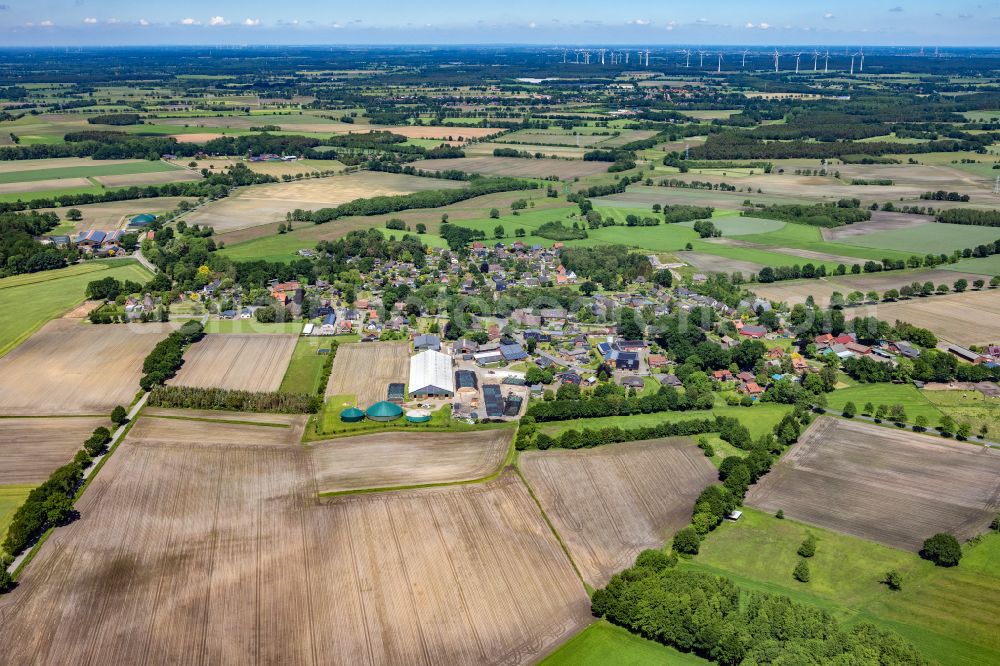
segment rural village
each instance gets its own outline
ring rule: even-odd
[[[781,53],[757,49],[397,47],[282,47],[211,51],[205,46],[0,52],[0,382],[0,663],[507,664],[1000,664],[1000,70],[996,49]]]

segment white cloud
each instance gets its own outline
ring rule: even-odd
[[[42,27],[53,27],[54,23],[50,20],[43,20],[38,24]]]
[[[93,24],[97,24],[99,19],[91,17],[86,17],[88,18],[84,18],[83,23],[92,25]]]
[[[197,25],[199,22],[192,18],[185,18],[180,21],[181,24],[186,26]]]
[[[223,26],[228,24],[224,17],[220,16],[213,16],[209,21],[209,26]]]
[[[150,25],[148,20],[141,18],[138,21],[138,25],[145,27]]]
[[[247,17],[242,23],[245,26],[252,27],[259,26],[261,22],[260,19],[256,19]]]
[[[823,15],[824,20],[825,19],[831,19],[835,18],[835,16],[832,12],[828,12]]]
[[[536,23],[532,21],[528,25],[529,29],[533,29],[537,28],[537,23]]]
[[[634,25],[643,26],[650,25],[651,21],[643,19],[634,19],[627,22],[630,25]]]
[[[751,22],[747,22],[744,28],[751,29],[757,29],[766,30],[771,28],[770,24],[766,22],[762,22],[756,25]]]

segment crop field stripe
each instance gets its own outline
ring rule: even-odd
[[[291,424],[256,421],[251,421],[232,419],[214,419],[201,417],[174,415],[153,414],[145,416],[146,418],[157,419],[170,419],[184,421],[188,421],[229,424],[281,428],[291,428]]]
[[[534,490],[524,475],[519,465],[515,465],[514,469],[537,507],[540,514],[565,555],[569,561],[581,583],[590,595],[592,588],[584,579],[582,574],[567,546],[550,518],[541,504]]]

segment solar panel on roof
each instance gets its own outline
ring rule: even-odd
[[[488,384],[483,386],[484,402],[486,413],[488,417],[500,417],[503,413],[503,403],[500,386],[496,384]]]

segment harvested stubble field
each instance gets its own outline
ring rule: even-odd
[[[388,384],[395,382],[406,383],[409,375],[409,344],[396,342],[375,342],[341,345],[334,360],[325,395],[329,397],[335,395],[355,395],[360,408],[365,409],[375,403],[386,399]]]
[[[251,443],[263,446],[293,446],[299,443],[306,419],[304,415],[260,414],[225,412],[208,412],[192,410],[149,408],[128,434],[133,444],[152,444],[166,446],[239,446]]]
[[[496,471],[504,463],[513,430],[501,429],[459,433],[391,433],[366,435],[310,444],[309,449],[318,489],[322,493],[464,481],[483,478]]]
[[[151,185],[200,180],[204,177],[199,173],[187,170],[176,170],[150,173],[113,175],[94,177],[95,181],[108,187],[127,187],[135,185]]]
[[[894,212],[874,211],[870,221],[833,228],[827,228],[821,229],[823,239],[829,241],[839,241],[868,235],[874,233],[893,231],[905,231],[917,226],[928,224],[928,216]]]
[[[184,363],[177,375],[167,382],[172,385],[205,388],[217,388],[264,392],[276,391],[280,385],[299,336],[292,334],[209,334],[185,351]]]
[[[0,183],[0,194],[29,193],[42,192],[50,190],[61,190],[71,188],[86,188],[94,186],[87,178],[79,177],[73,178],[68,178],[41,180],[26,182],[4,183]]]
[[[241,189],[236,195],[225,198],[192,212],[186,219],[188,223],[211,226],[219,233],[264,224],[284,221],[287,212],[297,209],[313,209],[332,207],[358,199],[386,195],[400,195],[426,190],[450,189],[464,187],[464,182],[378,172],[359,172],[346,175],[282,183],[259,185]]]
[[[772,513],[780,509],[791,518],[914,552],[930,536],[938,532],[950,532],[963,541],[983,532],[1000,508],[1000,454],[982,447],[846,419],[819,417],[790,452],[747,494],[747,505]]]
[[[686,251],[676,255],[678,259],[689,264],[699,271],[706,273],[717,272],[730,273],[738,271],[748,275],[759,272],[764,266],[755,262],[739,260],[703,253]]]
[[[111,426],[106,417],[66,417],[62,418],[0,418],[0,485],[40,483],[46,479],[53,470],[71,461],[75,453],[82,447],[83,443],[98,426]]]
[[[832,293],[838,291],[846,296],[845,288],[825,279],[811,279],[799,281],[786,281],[763,284],[753,284],[750,289],[758,296],[771,301],[784,302],[793,305],[805,302],[810,295],[821,305],[828,303]]]
[[[1000,290],[973,291],[880,304],[859,308],[847,309],[845,313],[848,319],[863,316],[876,316],[885,321],[892,322],[898,320],[908,322],[916,326],[927,328],[935,333],[941,340],[965,346],[974,345],[983,345],[1000,342]]]
[[[525,159],[509,157],[494,157],[488,156],[447,159],[423,160],[412,163],[415,168],[431,171],[441,171],[453,169],[493,176],[533,177],[542,178],[553,176],[563,179],[589,176],[606,172],[609,164],[605,162],[558,159]]]
[[[690,520],[693,502],[702,489],[717,478],[716,470],[696,445],[684,438],[669,438],[603,446],[583,451],[528,452],[520,456],[520,468],[546,513],[568,548],[585,581],[596,587],[604,585],[612,574],[629,565],[643,549],[658,548]]]
[[[888,271],[856,275],[835,276],[826,278],[844,287],[842,293],[846,294],[850,291],[858,290],[866,292],[870,290],[881,292],[891,288],[896,288],[916,282],[922,283],[930,281],[936,286],[940,284],[945,284],[951,287],[954,282],[960,278],[966,278],[970,285],[975,280],[985,276],[969,273],[965,273],[937,268],[912,271]]]
[[[315,497],[305,450],[270,443],[274,428],[260,428],[240,446],[138,444],[128,437],[77,504],[82,518],[52,535],[22,575],[16,590],[0,599],[0,633],[9,663],[169,663],[334,664],[530,663],[591,621],[586,592],[518,476],[509,473],[490,483],[413,491],[346,496],[320,504]]]
[[[10,415],[58,415],[107,414],[117,405],[129,405],[139,387],[143,361],[154,346],[177,326],[170,324],[89,325],[73,319],[58,319],[50,322],[0,360],[0,413]]]
[[[489,137],[501,133],[502,129],[494,128],[431,126],[368,126],[361,129],[350,129],[348,133],[367,133],[371,131],[385,131],[415,139],[433,139],[456,140],[461,136],[465,139]],[[357,127],[349,125],[346,127]]]

